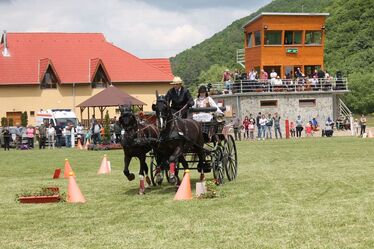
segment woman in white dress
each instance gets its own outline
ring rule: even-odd
[[[198,97],[194,100],[194,104],[193,108],[195,108],[216,107],[215,115],[219,116],[223,116],[224,114],[220,109],[215,102],[208,94],[206,87],[204,85],[199,87],[198,92]],[[212,113],[206,112],[199,112],[201,113],[197,113],[193,114],[193,119],[200,122],[209,122],[211,121],[213,117]]]

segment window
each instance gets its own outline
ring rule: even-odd
[[[35,115],[35,111],[30,111],[30,117],[34,117]]]
[[[281,41],[282,33],[281,31],[266,31],[265,34],[265,45],[281,45]]]
[[[250,48],[252,47],[253,42],[252,37],[252,33],[248,33],[247,36],[247,47]]]
[[[304,66],[304,74],[307,76],[311,78],[315,72],[315,70],[319,71],[321,68],[321,66],[319,65],[306,65],[308,66]]]
[[[318,45],[322,43],[322,32],[320,31],[306,31],[305,38],[305,44],[312,45]]]
[[[316,105],[316,99],[299,99],[299,107],[315,107]]]
[[[115,111],[116,114],[120,114],[120,109],[118,108],[116,108]]]
[[[53,71],[50,66],[49,66],[47,70],[41,83],[41,89],[55,89],[57,88],[57,84],[58,82],[57,78],[53,72]]]
[[[103,69],[101,65],[100,65],[97,71],[93,81],[91,84],[92,88],[106,88],[108,84],[109,81],[105,74]]]
[[[257,31],[254,33],[255,39],[255,46],[260,46],[261,44],[261,31]]]
[[[302,31],[285,31],[284,42],[285,45],[300,44],[302,43]]]
[[[277,107],[277,100],[261,100],[260,103],[260,107]]]

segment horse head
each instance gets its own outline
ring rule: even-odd
[[[156,97],[156,103],[152,105],[152,110],[156,112],[156,114],[158,122],[158,126],[160,130],[163,130],[166,126],[167,121],[171,119],[172,115],[171,110],[166,100],[165,96],[160,95],[159,96],[157,92]]]
[[[121,114],[119,118],[119,122],[125,131],[126,132],[135,131],[137,126],[137,121],[135,116],[133,112],[132,111],[130,106],[120,106],[120,110]]]

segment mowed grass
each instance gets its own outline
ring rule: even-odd
[[[123,151],[107,151],[113,170],[111,175],[96,176],[104,152],[82,151],[67,149],[0,152],[0,248],[276,248],[374,248],[374,139],[341,138],[315,138],[295,140],[279,140],[255,142],[243,141],[238,143],[239,171],[237,180],[223,185],[220,189],[221,198],[178,202],[173,200],[174,188],[165,183],[161,187],[151,188],[144,197],[138,195],[138,176],[134,182],[127,182],[122,173]],[[67,191],[67,179],[52,180],[53,170],[58,167],[63,168],[65,158],[69,159],[81,190],[87,199],[87,204],[20,204],[15,201],[15,195],[26,189],[33,190],[46,185],[61,187],[63,191]],[[131,166],[132,172],[138,173],[138,161],[134,161]],[[198,173],[192,172],[193,183],[198,179]]]

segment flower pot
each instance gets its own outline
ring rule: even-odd
[[[54,195],[48,196],[23,196],[19,197],[20,204],[21,203],[48,203],[59,202],[60,200],[60,195],[58,194]]]

